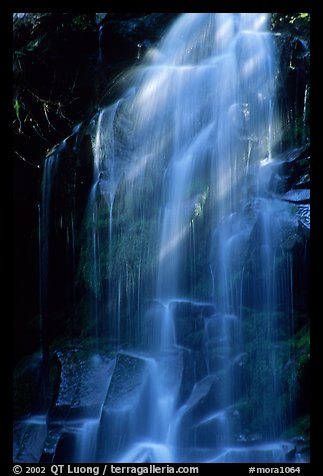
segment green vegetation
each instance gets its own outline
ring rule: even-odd
[[[209,191],[209,186],[207,186],[206,190],[203,192],[201,197],[199,197],[199,198],[195,205],[194,217],[196,218],[201,216],[202,215],[205,204],[208,197]]]
[[[14,146],[15,157],[35,166],[39,166],[50,149],[70,134],[74,125],[85,118],[92,108],[92,99],[88,96],[93,93],[91,86],[94,75],[93,57],[97,54],[97,36],[98,27],[95,22],[95,14],[55,13],[25,13],[23,14],[14,14],[13,21],[14,35],[13,40],[13,69],[14,105],[13,130],[15,139]]]
[[[246,345],[245,374],[247,378],[247,397],[240,402],[242,411],[241,416],[241,424],[245,432],[256,432],[264,436],[270,437],[270,430],[272,422],[281,422],[282,437],[288,437],[299,436],[302,428],[297,426],[289,427],[295,413],[299,415],[299,396],[302,385],[308,385],[310,350],[310,338],[308,324],[304,325],[295,335],[291,334],[289,329],[286,325],[289,317],[280,312],[276,312],[274,317],[265,312],[257,312],[248,308],[244,308],[242,329]],[[274,339],[270,338],[267,329],[268,322],[272,322],[278,336]],[[282,382],[282,385],[273,388],[272,382]],[[303,401],[304,411],[308,408],[308,403]],[[307,417],[302,415],[300,421],[306,420]],[[299,316],[294,316],[296,324]],[[299,319],[304,320],[303,314]]]
[[[308,32],[309,27],[310,23],[310,13],[272,13],[272,27],[275,31],[281,28],[285,28],[292,25],[294,29],[295,28],[302,29],[302,32]]]
[[[71,25],[74,30],[84,31],[89,30],[96,31],[97,27],[94,20],[94,15],[92,14],[80,14],[82,15],[78,15],[73,18],[72,17]]]
[[[306,441],[309,437],[310,425],[310,416],[311,415],[307,414],[305,415],[300,417],[295,421],[293,425],[289,427],[286,431],[283,432],[282,437],[290,439],[297,437],[303,437]]]
[[[280,56],[280,68],[277,74],[278,81],[277,84],[278,94],[280,98],[282,114],[281,145],[284,149],[305,143],[309,141],[310,127],[309,117],[310,93],[310,13],[276,13],[272,15],[272,30],[279,34],[276,38],[277,45]]]

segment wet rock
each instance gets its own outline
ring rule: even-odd
[[[105,411],[110,411],[117,410],[126,406],[132,406],[139,397],[145,381],[147,366],[147,362],[141,358],[125,354],[118,355],[115,367],[103,409]]]
[[[273,161],[277,164],[275,173],[272,178],[272,186],[271,188],[274,193],[285,194],[291,190],[300,189],[309,188],[310,182],[310,156],[308,146],[303,147],[290,150],[279,156]],[[287,195],[286,199],[288,199]]]
[[[57,447],[63,434],[64,430],[62,423],[58,424],[51,424],[49,427],[44,444],[43,449],[40,460],[42,462],[53,462],[55,457]]]
[[[13,434],[14,438],[13,459],[16,463],[22,462],[25,463],[35,463],[39,462],[42,452],[47,433],[47,424],[45,416],[37,416],[39,417],[30,418],[22,421],[15,424]]]
[[[225,370],[212,375],[208,375],[200,381],[196,382],[189,396],[177,413],[177,421],[176,425],[177,433],[180,437],[182,446],[188,448],[193,446],[204,447],[208,446],[208,439],[207,435],[212,436],[213,440],[211,446],[215,447],[220,444],[219,435],[223,434],[223,427],[226,417],[226,410],[224,406],[227,402],[224,393],[218,390],[224,387],[226,376]]]
[[[101,411],[111,381],[115,364],[115,359],[96,353],[94,354],[81,348],[68,348],[57,351],[54,358],[59,368],[59,386],[56,399],[53,404],[49,415],[32,415],[28,418],[16,423],[14,434],[14,459],[18,462],[55,462],[56,454],[59,447],[61,452],[71,455],[70,450],[66,448],[67,441],[70,446],[80,432],[88,418],[99,420]]]
[[[171,313],[173,317],[175,327],[177,344],[193,349],[201,348],[203,344],[204,332],[204,319],[210,315],[214,314],[215,310],[214,305],[208,303],[191,301],[182,301],[172,301],[169,305]]]
[[[110,13],[103,20],[100,38],[100,48],[103,61],[107,64],[114,64],[118,65],[121,61],[134,61],[138,60],[151,44],[160,39],[163,32],[172,19],[177,15],[173,13],[166,13],[138,14],[130,13],[126,14]],[[116,50],[110,46],[115,44],[119,45]]]
[[[310,184],[310,174],[308,173],[306,173],[298,179],[294,185],[294,188],[309,188]]]
[[[176,354],[175,359],[172,354],[161,357],[167,360],[161,365],[152,357],[133,354],[118,354],[116,365],[102,413],[98,437],[98,459],[114,459],[120,457],[118,452],[121,447],[127,448],[131,441],[137,441],[145,437],[154,424],[164,424],[160,420],[160,416],[155,413],[155,406],[162,396],[164,401],[171,397],[176,385],[180,385],[182,368],[180,355]],[[169,396],[165,391],[164,387],[169,388]],[[162,380],[162,388],[158,388]]]
[[[299,205],[297,211],[297,215],[303,231],[305,233],[305,237],[308,238],[309,237],[310,225],[310,206],[309,204],[305,204],[303,205]]]
[[[61,369],[60,384],[57,399],[51,415],[52,420],[56,420],[90,416],[94,417],[99,415],[112,377],[115,361],[104,356],[85,352],[79,349],[67,349],[55,353],[60,363]]]
[[[229,448],[213,459],[209,462],[226,463],[224,462],[249,463],[260,463],[289,462],[293,462],[286,459],[286,453],[292,449],[292,446],[287,443],[285,446],[280,443],[263,444],[259,444],[233,447]]]
[[[298,435],[291,439],[291,444],[294,445],[295,449],[296,456],[298,456],[301,460],[305,462],[309,462],[310,458],[310,449],[309,438],[301,435]]]
[[[182,405],[190,396],[196,381],[202,380],[206,377],[208,373],[207,366],[207,361],[204,349],[193,349],[183,348],[183,364],[182,379],[179,396],[179,405]]]
[[[302,236],[299,225],[299,220],[297,214],[297,207],[291,204],[286,204],[286,206],[281,207],[280,214],[277,216],[278,226],[277,234],[279,234],[281,244],[284,249],[288,250],[292,250],[296,244],[302,242]]]
[[[282,199],[293,203],[309,203],[310,199],[310,190],[308,189],[291,189],[282,196]]]
[[[200,301],[186,300],[182,300],[174,300],[170,302],[170,309],[172,313],[175,318],[184,318],[190,316],[193,318],[208,317],[215,313],[215,308],[214,304],[206,302]]]

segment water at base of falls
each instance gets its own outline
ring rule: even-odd
[[[275,100],[275,55],[271,35],[267,30],[269,15],[261,13],[188,13],[180,15],[157,48],[151,51],[137,72],[132,86],[125,95],[98,115],[94,137],[95,180],[89,201],[88,240],[89,260],[87,277],[91,291],[96,336],[106,333],[115,347],[115,361],[106,395],[102,398],[99,418],[84,420],[75,433],[73,454],[76,461],[133,463],[154,462],[301,462],[292,445],[281,438],[287,424],[284,409],[275,407],[283,385],[278,372],[277,323],[285,329],[281,316],[290,315],[290,259],[280,246],[281,227],[288,210],[268,192],[268,175],[278,122]]]

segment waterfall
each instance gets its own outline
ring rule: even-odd
[[[48,157],[44,164],[41,195],[41,202],[38,207],[39,219],[38,227],[39,226],[38,234],[39,232],[39,302],[41,321],[41,336],[43,360],[45,366],[48,366],[49,351],[48,348],[48,331],[47,327],[48,317],[48,297],[49,275],[49,252],[50,230],[50,225],[52,217],[52,189],[55,173],[57,169],[57,163],[59,159],[59,153],[55,153]]]
[[[290,204],[278,198],[271,179],[277,163],[274,156],[278,116],[275,83],[277,69],[273,36],[268,30],[269,15],[262,13],[186,13],[179,16],[157,47],[151,49],[132,74],[130,86],[115,103],[102,109],[92,120],[93,180],[84,217],[85,243],[81,256],[78,275],[88,292],[92,322],[88,329],[98,341],[107,342],[115,360],[110,383],[102,382],[100,418],[87,419],[78,427],[73,457],[76,461],[149,462],[286,462],[286,452],[293,449],[281,437],[294,416],[284,403],[274,408],[283,393],[281,354],[293,355],[289,338],[294,334],[293,295],[293,264],[289,250],[282,245],[290,225]],[[46,267],[46,246],[44,242],[43,266]],[[288,343],[282,352],[279,339]],[[292,399],[293,388],[286,393]]]

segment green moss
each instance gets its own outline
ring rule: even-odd
[[[301,436],[305,439],[309,438],[310,426],[310,416],[311,415],[307,414],[305,415],[300,417],[286,430],[281,434],[282,438],[286,438],[291,439],[295,437]]]
[[[298,333],[295,337],[295,347],[299,353],[297,353],[296,366],[297,372],[300,377],[302,377],[304,373],[307,369],[307,365],[309,364],[310,360],[310,331],[308,326],[304,326]]]
[[[94,24],[92,16],[91,17],[87,14],[81,14],[83,15],[78,15],[72,19],[71,25],[74,30],[85,31],[89,30],[94,31],[96,30],[95,24]]]
[[[302,386],[307,383],[308,373],[308,366],[310,354],[310,339],[308,322],[295,334],[291,336],[289,316],[278,310],[270,313],[245,307],[242,310],[242,330],[245,344],[246,356],[244,365],[246,382],[246,395],[249,405],[242,415],[243,424],[249,431],[262,433],[270,430],[271,422],[278,422],[284,429],[292,420],[294,414],[299,414],[306,405],[306,396],[300,397],[303,393]],[[269,321],[271,325],[271,332],[267,327]],[[297,318],[297,312],[294,317],[295,322]],[[275,381],[280,383],[275,386]],[[302,316],[303,322],[306,317]]]
[[[280,31],[282,29],[291,28],[293,32],[295,28],[304,30],[308,30],[310,22],[310,13],[272,13],[272,29],[276,31]]]
[[[209,194],[209,187],[207,187],[202,194],[202,195],[199,196],[197,201],[196,202],[195,207],[193,220],[202,216],[205,204]]]

